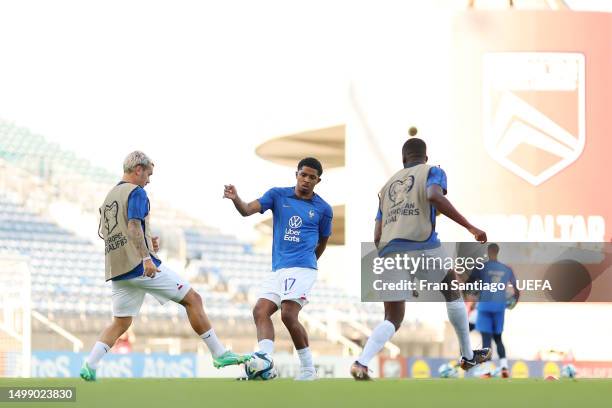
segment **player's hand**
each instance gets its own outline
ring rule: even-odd
[[[487,237],[486,232],[483,231],[473,226],[468,229],[470,233],[474,236],[475,240],[480,242],[481,243],[486,243],[487,241]]]
[[[154,252],[158,252],[160,248],[160,241],[158,236],[154,237],[152,237],[152,241],[153,249]]]
[[[156,274],[159,270],[156,265],[155,265],[151,259],[148,259],[143,262],[144,270],[144,275],[151,278],[154,278]]]
[[[224,185],[224,198],[228,198],[229,199],[234,200],[238,197],[237,190],[235,186],[230,184],[231,185]]]

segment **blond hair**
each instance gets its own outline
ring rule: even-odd
[[[147,168],[154,165],[150,158],[146,154],[141,151],[133,151],[127,155],[124,161],[123,166],[124,173],[132,173],[137,166],[142,166],[145,168]]]

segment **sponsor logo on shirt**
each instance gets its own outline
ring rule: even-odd
[[[300,235],[301,231],[300,228],[303,223],[302,218],[297,215],[290,217],[287,228],[285,230],[285,234],[283,239],[286,241],[290,241],[298,243],[300,242]]]

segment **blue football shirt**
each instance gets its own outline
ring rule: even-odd
[[[379,252],[379,256],[400,252],[430,249],[436,248],[440,246],[440,241],[435,230],[436,218],[436,207],[430,204],[431,210],[432,233],[428,239],[424,241],[413,241],[405,239],[393,239],[383,248]],[[426,184],[426,188],[432,185],[439,185],[442,189],[445,195],[447,192],[447,176],[443,169],[439,167],[430,168]],[[382,220],[382,212],[379,207],[376,217],[376,220]],[[421,163],[410,163],[404,166],[408,168]]]
[[[468,281],[477,281],[481,280],[483,283],[503,283],[507,285],[509,281],[516,288],[516,280],[513,272],[511,268],[504,264],[496,261],[487,261],[481,269],[474,269]],[[501,312],[505,310],[506,306],[506,294],[505,290],[498,290],[495,292],[482,290],[480,294],[479,301],[477,307],[478,311],[493,312]]]
[[[295,194],[294,187],[278,188],[269,189],[259,200],[262,213],[272,209],[273,218],[272,271],[284,268],[299,267],[317,269],[317,261],[315,251],[320,237],[330,237],[332,230],[332,222],[333,214],[331,206],[315,193],[310,200],[299,199]]]
[[[150,208],[150,203],[146,191],[138,185],[130,194],[128,198],[128,207],[127,211],[128,215],[128,220],[136,219],[141,221],[141,225],[144,233],[146,233],[144,218],[148,215]],[[144,265],[141,263],[130,271],[110,280],[115,280],[115,281],[135,278],[143,275],[144,271]],[[161,261],[153,256],[151,256],[152,260],[157,267],[161,266]],[[121,182],[118,184],[122,184],[125,182]]]

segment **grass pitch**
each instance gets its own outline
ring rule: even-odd
[[[148,408],[231,407],[266,408],[281,407],[285,408],[352,407],[384,408],[391,407],[492,407],[499,408],[538,407],[571,408],[612,407],[612,380],[571,380],[547,381],[536,379],[487,379],[378,380],[371,382],[357,382],[347,379],[326,379],[313,382],[296,382],[292,380],[281,379],[265,382],[222,379],[102,379],[95,383],[86,383],[78,379],[0,379],[0,387],[76,387],[76,402],[47,402],[25,403],[0,402],[0,407],[59,407]]]

